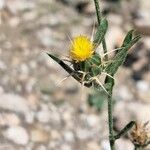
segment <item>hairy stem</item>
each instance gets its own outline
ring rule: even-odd
[[[109,139],[111,150],[115,150],[115,141],[113,129],[113,121],[112,108],[112,104],[113,106],[112,101],[112,93],[114,82],[115,81],[111,78],[107,76],[107,79],[106,79],[111,85],[109,89],[108,102],[108,114],[109,130]],[[99,0],[94,0],[96,12],[97,15],[98,25],[100,25],[101,19],[101,14],[99,4]],[[107,53],[107,50],[105,38],[104,39],[102,42],[103,50],[104,54]],[[108,58],[108,55],[105,55],[105,59],[107,62]]]
[[[94,0],[96,12],[97,17],[98,25],[100,25],[101,19],[101,13],[100,9],[99,2],[98,0]],[[107,62],[108,58],[108,54],[105,53],[107,53],[107,48],[105,38],[104,38],[102,42],[103,50],[104,54],[107,54],[105,55],[105,59]]]
[[[115,150],[115,144],[114,146],[115,142],[115,139],[113,129],[113,109],[112,111],[113,107],[112,94],[112,93],[114,82],[114,80],[112,78],[108,77],[109,79],[108,80],[110,81],[111,85],[109,90],[108,101],[108,116],[109,130],[109,139],[111,150]]]

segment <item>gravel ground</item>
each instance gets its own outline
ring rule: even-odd
[[[74,79],[70,78],[58,85],[59,81],[66,77],[67,73],[44,53],[49,52],[59,55],[63,59],[67,54],[70,41],[69,38],[79,34],[85,34],[91,37],[95,19],[95,12],[92,1],[84,0],[29,0],[0,0],[0,10],[1,14],[0,27],[0,150],[109,150],[107,118],[107,108],[105,104],[100,112],[92,108],[87,103],[87,99],[89,92],[86,88],[82,88]],[[133,0],[120,2],[120,4],[106,1],[102,2],[103,13],[106,15],[110,23],[107,37],[108,49],[111,50],[120,45],[125,33],[134,26],[139,33],[143,34],[143,38],[135,47],[130,50],[127,60],[116,76],[116,83],[114,93],[114,98],[116,101],[114,108],[115,126],[116,130],[120,130],[131,120],[138,120],[144,122],[150,120],[150,40],[150,25],[149,21],[150,17],[150,1],[142,0],[138,4]],[[133,150],[133,146],[129,139],[126,137],[117,141],[117,150]]]

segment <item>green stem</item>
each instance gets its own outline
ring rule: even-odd
[[[102,43],[104,54],[107,53],[107,49],[105,38],[104,39],[102,42]],[[105,60],[108,61],[108,55],[106,54],[104,57]]]
[[[98,0],[94,0],[96,12],[98,23],[98,25],[100,25],[101,19],[101,14]]]
[[[144,150],[142,149],[144,148],[140,147],[135,146],[134,149],[135,150]]]
[[[94,0],[96,12],[98,24],[99,26],[101,22],[101,13],[99,5],[99,1],[98,0]],[[106,53],[107,53],[107,48],[105,38],[104,38],[102,42],[103,49],[104,55]],[[108,59],[108,55],[106,54],[105,57],[106,62]]]
[[[108,116],[109,130],[109,139],[111,150],[115,150],[115,144],[114,146],[115,142],[115,139],[113,129],[113,113],[112,115],[113,109],[112,111],[113,107],[112,94],[112,92],[114,83],[113,79],[111,82],[111,86],[108,97]]]
[[[109,139],[111,150],[115,150],[115,141],[113,129],[113,121],[112,108],[112,104],[113,106],[112,101],[112,93],[114,82],[115,81],[111,78],[107,76],[108,82],[108,83],[112,84],[111,85],[109,89],[108,102],[108,114],[109,130]],[[99,0],[94,0],[96,12],[98,23],[98,25],[100,25],[101,19],[101,14],[99,4]],[[104,54],[107,53],[107,49],[105,39],[104,37],[104,41],[103,39],[102,43]],[[105,55],[105,60],[108,60],[108,55]]]

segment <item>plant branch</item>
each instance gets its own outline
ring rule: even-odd
[[[96,12],[98,24],[99,26],[101,22],[101,13],[100,9],[99,2],[98,0],[94,0]],[[107,53],[107,48],[105,38],[104,38],[102,42],[103,50],[104,54],[107,54],[105,55],[105,59],[107,62],[108,58],[108,54],[105,53]]]
[[[135,121],[133,121],[129,122],[119,133],[115,136],[115,139],[119,139],[119,138],[127,133],[133,126],[134,124],[135,126]]]
[[[114,146],[115,142],[114,134],[113,127],[113,109],[112,111],[113,107],[112,94],[114,84],[114,80],[112,78],[108,77],[111,84],[110,88],[109,88],[108,103],[108,115],[109,129],[109,138],[111,150],[115,150],[115,144]]]
[[[109,88],[108,101],[108,114],[109,130],[109,139],[111,150],[115,150],[115,141],[113,129],[113,120],[112,107],[113,103],[112,105],[112,92],[114,84],[114,80],[111,78],[107,76],[108,81],[109,81],[111,82],[106,82],[104,83],[109,83],[111,84]],[[99,27],[100,26],[101,20],[101,14],[100,9],[99,2],[98,0],[94,0],[97,17]],[[108,60],[108,56],[106,53],[107,53],[107,48],[105,40],[105,37],[102,42],[103,50],[104,54],[106,54],[105,56],[105,60],[107,61]]]

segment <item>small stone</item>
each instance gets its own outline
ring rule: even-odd
[[[74,140],[74,134],[70,131],[66,131],[64,134],[64,139],[68,142],[74,142],[75,138]]]
[[[2,61],[0,61],[0,69],[2,70],[6,70],[7,68],[6,64]]]
[[[133,98],[133,96],[131,92],[127,86],[120,86],[119,88],[119,92],[116,93],[118,97],[122,100],[129,100]]]
[[[76,131],[76,135],[78,139],[82,140],[86,140],[92,137],[93,135],[94,134],[87,129],[78,128]]]
[[[25,99],[22,97],[18,95],[12,94],[7,94],[5,93],[1,95],[0,102],[0,108],[12,111],[19,112],[25,114],[29,111],[28,103],[27,103],[26,99]]]
[[[150,84],[145,81],[138,81],[137,84],[136,84],[139,91],[140,92],[148,92],[150,89]]]
[[[31,111],[29,113],[28,111],[25,115],[25,120],[28,124],[32,124],[34,121],[35,116],[35,112]]]
[[[98,124],[99,118],[98,116],[94,115],[89,115],[87,118],[87,122],[90,127],[94,127]]]
[[[37,16],[37,13],[34,11],[29,11],[31,12],[26,12],[23,17],[23,20],[26,21],[30,21],[34,20]]]
[[[61,145],[61,146],[60,150],[72,150],[71,146],[66,144],[65,144]]]
[[[28,9],[34,8],[35,6],[35,4],[34,3],[30,1],[23,0],[19,1],[21,0],[15,0],[11,1],[13,0],[8,0],[7,2],[6,0],[6,5],[7,7],[11,13],[16,14],[21,11]]]
[[[16,126],[20,124],[20,120],[18,116],[14,114],[8,113],[1,113],[0,116],[0,126]]]
[[[5,0],[0,0],[0,11],[5,5]]]
[[[37,118],[39,122],[40,121],[42,123],[48,123],[50,120],[50,112],[47,110],[41,110],[43,111],[39,111],[37,114]]]
[[[98,145],[99,144],[93,141],[88,143],[87,144],[87,150],[100,150],[100,146]]]
[[[36,146],[38,147],[34,150],[47,150],[45,146],[43,145],[39,145],[41,146]]]
[[[123,139],[119,139],[118,141],[117,139],[116,145],[116,149],[121,150],[130,150],[134,149],[134,147],[132,143],[131,142],[131,141]]]
[[[0,93],[1,95],[4,91],[3,87],[1,85],[0,87]]]
[[[37,128],[36,129],[32,129],[30,133],[31,135],[31,141],[35,142],[39,142],[44,143],[48,141],[50,136],[48,132],[43,129]]]
[[[14,17],[9,20],[9,24],[11,27],[15,27],[19,25],[20,21],[18,17]]]
[[[56,130],[52,130],[51,133],[51,139],[56,140],[57,140],[61,137],[60,132],[59,132]]]
[[[110,150],[110,148],[109,141],[105,140],[104,139],[101,143],[102,150]]]
[[[41,43],[46,47],[47,47],[51,46],[52,42],[52,34],[49,28],[45,28],[43,29],[39,31],[38,30],[37,36]]]
[[[29,139],[28,133],[27,132],[23,127],[19,126],[14,126],[9,128],[4,132],[4,136],[10,140],[17,144],[24,145],[26,145],[28,143]]]

